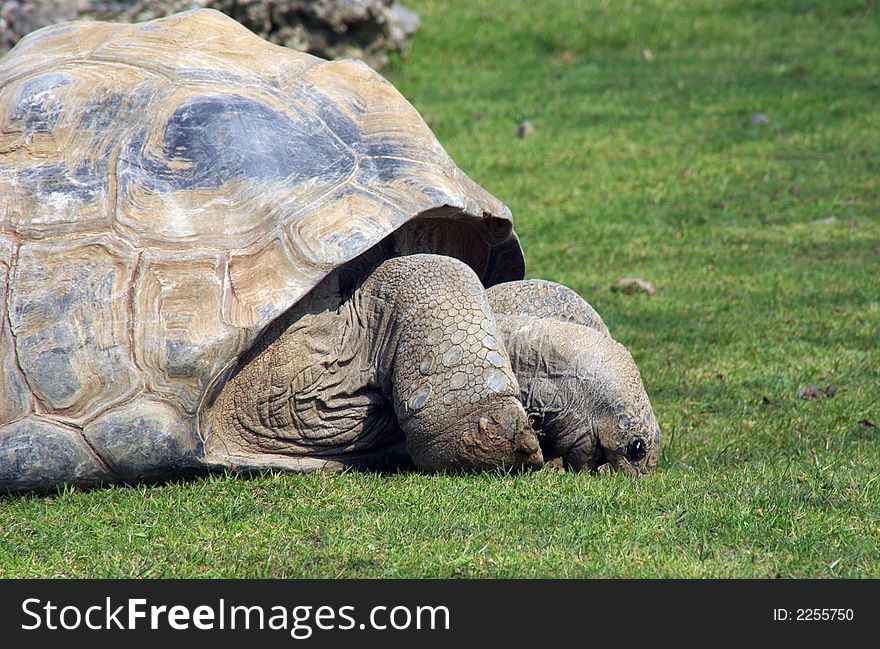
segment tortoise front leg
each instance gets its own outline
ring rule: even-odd
[[[411,457],[418,467],[429,470],[482,469],[502,466],[539,468],[543,463],[540,447],[519,399],[519,388],[506,351],[497,333],[497,326],[480,281],[472,269],[458,260],[446,256],[420,254],[391,259],[383,263],[359,289],[366,300],[374,300],[377,311],[386,311],[392,305],[387,325],[398,329],[390,372],[391,399]]]

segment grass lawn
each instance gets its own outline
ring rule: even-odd
[[[550,470],[528,475],[285,475],[254,479],[214,478],[154,488],[122,488],[0,500],[0,576],[348,577],[880,577],[880,75],[880,7],[870,1],[748,0],[626,2],[405,0],[424,22],[407,56],[396,60],[386,74],[419,110],[466,173],[511,206],[526,254],[529,275],[566,283],[590,300],[637,361],[664,435],[658,474],[640,481],[617,475],[573,475]],[[626,296],[608,290],[621,277],[641,277],[657,285],[657,294]],[[523,119],[535,126],[529,138],[515,136]],[[820,389],[813,400],[798,396],[813,383]]]

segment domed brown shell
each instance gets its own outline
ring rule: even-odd
[[[47,454],[70,454],[88,483],[94,454],[111,477],[128,478],[176,464],[175,456],[199,455],[196,416],[210,384],[245,351],[266,325],[309,292],[331,270],[388,238],[396,254],[434,252],[456,256],[470,264],[487,285],[522,277],[524,260],[506,207],[460,172],[412,106],[387,82],[361,62],[329,62],[267,43],[217,11],[197,10],[137,25],[85,22],[50,26],[23,39],[0,64],[0,446],[16,455],[16,471],[28,471]]]

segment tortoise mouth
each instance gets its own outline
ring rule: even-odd
[[[611,465],[604,449],[600,444],[596,443],[594,447],[587,452],[583,452],[583,446],[577,446],[560,455],[552,454],[551,457],[556,457],[561,460],[565,469],[576,472],[601,473],[611,469]],[[545,449],[545,458],[548,455]]]

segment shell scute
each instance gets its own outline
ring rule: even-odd
[[[175,399],[188,412],[195,413],[207,385],[240,350],[242,332],[224,322],[223,309],[226,289],[223,258],[218,253],[197,253],[171,256],[151,251],[144,254],[133,293],[134,324],[133,329],[134,350],[138,365],[146,375],[150,391]]]
[[[65,483],[89,486],[112,481],[113,476],[101,459],[93,452],[78,430],[41,417],[31,416],[0,427],[0,449],[4,450],[3,460],[0,464],[0,486],[11,491],[46,490]]]
[[[256,183],[277,183],[282,181],[294,185],[321,175],[326,168],[331,168],[347,158],[349,170],[354,166],[353,155],[327,134],[323,125],[309,115],[293,116],[247,96],[226,93],[195,95],[177,104],[163,125],[159,119],[157,125],[163,131],[161,136],[132,140],[122,153],[122,161],[132,169],[128,174],[155,191],[173,192],[179,190],[220,187],[228,181],[249,179]],[[154,152],[143,146],[152,140],[160,140]]]
[[[230,254],[228,264],[228,289],[224,306],[225,320],[233,326],[249,330],[261,322],[265,323],[306,294],[311,286],[311,277],[302,270],[304,263],[293,258],[286,242],[281,237],[271,240],[266,246],[255,251]]]
[[[73,81],[63,73],[51,72],[26,79],[21,83],[8,108],[6,122],[7,126],[17,123],[24,132],[33,133],[48,133],[53,131],[57,124],[62,109],[64,92]]]
[[[134,269],[136,253],[108,236],[86,237],[76,241],[64,240],[25,242],[20,246],[9,298],[9,319],[15,339],[17,356],[28,383],[44,408],[64,421],[79,423],[112,403],[126,398],[140,387],[141,381],[131,361],[129,332],[128,285]]]
[[[330,268],[349,260],[371,247],[385,235],[400,226],[407,217],[398,207],[383,200],[371,193],[350,186],[342,188],[328,199],[314,205],[312,210],[304,214],[292,224],[289,230],[290,239],[295,242],[297,250],[316,266],[326,265]]]
[[[134,400],[113,408],[85,426],[82,435],[121,480],[132,480],[164,476],[188,466],[194,468],[200,443],[192,421],[185,418],[177,408],[166,402],[149,396],[140,396]]]

